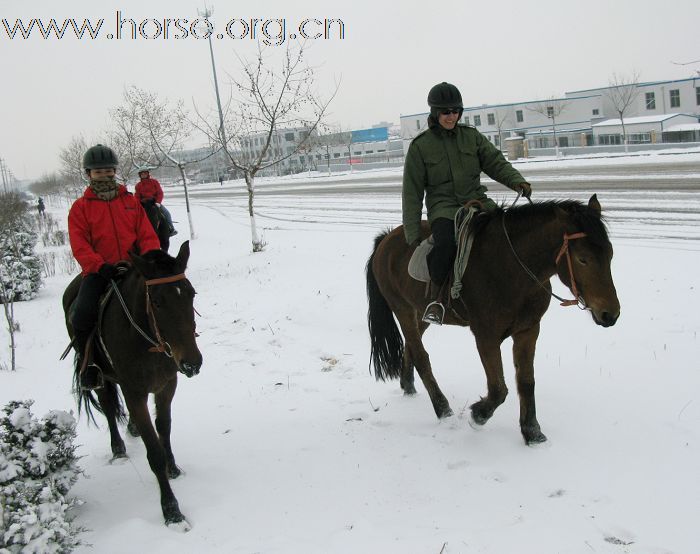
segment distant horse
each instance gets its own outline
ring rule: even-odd
[[[116,423],[126,418],[116,385],[121,389],[132,422],[146,446],[148,460],[160,486],[162,512],[167,524],[180,523],[189,528],[168,481],[181,473],[175,462],[170,443],[171,419],[171,403],[176,390],[178,371],[189,377],[199,374],[203,358],[196,344],[193,298],[196,292],[184,274],[189,256],[189,242],[184,242],[176,259],[161,251],[148,252],[143,256],[132,255],[133,268],[125,274],[118,287],[104,308],[98,327],[101,348],[94,348],[94,359],[102,369],[105,381],[103,388],[96,390],[97,400],[90,391],[79,392],[78,407],[83,407],[92,420],[92,406],[105,415],[110,430],[112,454],[115,459],[126,457],[126,449]],[[63,304],[69,336],[74,336],[68,314],[78,291],[81,277],[77,276],[68,286],[63,296]],[[154,429],[146,402],[151,392],[155,398],[156,415]],[[79,390],[79,368],[75,368],[75,389]]]
[[[164,252],[168,252],[170,243],[170,229],[158,205],[152,201],[146,201],[141,203],[151,224],[158,237],[161,248]]]
[[[574,201],[554,201],[531,204],[480,215],[476,219],[476,235],[462,283],[461,295],[446,312],[444,323],[471,327],[486,375],[488,394],[470,407],[475,424],[483,425],[504,401],[508,392],[504,379],[500,345],[506,338],[512,337],[517,387],[520,400],[520,429],[527,444],[546,441],[536,417],[534,367],[535,348],[540,328],[540,321],[549,306],[551,291],[549,280],[555,274],[575,294],[575,302],[590,310],[596,324],[606,327],[614,325],[619,316],[620,307],[610,269],[613,250],[601,217],[601,207],[594,194],[587,205]],[[371,341],[371,353],[376,379],[398,378],[406,395],[415,394],[413,367],[418,371],[439,419],[454,414],[436,381],[421,337],[429,325],[420,320],[429,300],[425,296],[425,284],[410,277],[406,268],[414,249],[406,244],[402,226],[376,237],[374,250],[366,266],[367,291],[369,303],[368,322]],[[430,235],[427,223],[423,223],[423,237]],[[397,327],[394,317],[398,320],[402,334]]]

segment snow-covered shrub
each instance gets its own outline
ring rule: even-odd
[[[0,420],[0,553],[68,553],[80,544],[79,535],[84,530],[74,525],[68,511],[76,504],[76,499],[67,499],[66,495],[81,473],[77,463],[74,443],[76,422],[72,415],[62,411],[51,411],[39,421],[32,416],[30,409],[33,401],[12,401],[5,406]]]
[[[38,238],[33,225],[33,220],[29,213],[27,204],[15,195],[6,193],[2,198],[3,206],[0,213],[0,300],[16,301],[29,300],[35,296],[41,284],[41,262],[35,252],[35,248]]]

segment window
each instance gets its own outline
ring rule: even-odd
[[[488,115],[487,113],[487,121],[488,125],[495,125],[495,116],[493,113],[489,113]]]
[[[559,147],[560,147],[564,148],[569,146],[569,142],[568,138],[570,138],[566,136],[560,137],[562,136],[558,137]]]
[[[523,112],[522,110],[516,110],[516,120],[518,123],[522,123],[524,121]]]
[[[416,130],[420,130],[421,126],[420,124],[420,120],[416,120]]]
[[[469,116],[463,116],[464,123],[467,125],[470,125],[470,120]],[[700,99],[700,96],[699,97]]]
[[[645,101],[646,109],[648,110],[652,110],[656,109],[655,106],[655,93],[653,92],[647,92],[649,93],[645,93]]]
[[[481,116],[479,115],[475,115],[474,118],[474,126],[477,127],[481,126]]]
[[[361,156],[362,154],[362,152],[360,151],[354,151],[353,154],[355,156]]]
[[[598,116],[599,114],[599,109],[593,109],[592,111],[592,115],[594,116]]]
[[[548,106],[547,109],[547,117],[549,118],[553,118],[554,116],[554,109],[552,106]]]
[[[680,93],[679,89],[669,90],[670,98],[670,107],[672,108],[676,108],[680,107]]]
[[[372,154],[374,153],[373,150],[368,150],[364,153],[367,154]]]
[[[338,158],[340,157],[340,153],[334,153],[333,156],[333,158]]]
[[[500,146],[500,139],[499,135],[494,135],[494,142],[496,146]]]
[[[295,137],[293,132],[287,132],[289,133],[285,133],[285,140],[288,141],[294,141]]]
[[[700,87],[696,87],[696,104],[699,105],[700,105]]]

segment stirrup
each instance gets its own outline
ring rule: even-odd
[[[102,389],[104,386],[104,380],[101,368],[96,363],[90,363],[80,375],[80,382],[79,382],[81,391],[90,391]],[[89,371],[94,372],[90,374],[96,378],[94,380],[87,376]]]
[[[438,301],[434,301],[429,303],[422,317],[422,321],[431,324],[442,325],[445,312],[445,307]]]

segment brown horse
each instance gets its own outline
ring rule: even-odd
[[[104,309],[99,326],[103,348],[94,348],[95,361],[102,367],[105,381],[104,386],[96,391],[97,399],[88,391],[79,392],[78,408],[84,407],[90,419],[92,406],[105,415],[109,428],[113,458],[126,458],[126,448],[116,424],[126,417],[116,387],[120,386],[130,417],[130,425],[134,425],[145,445],[150,466],[159,483],[163,516],[167,525],[178,523],[186,530],[190,527],[180,510],[168,480],[179,476],[181,472],[175,462],[170,443],[171,421],[171,403],[176,392],[178,371],[189,377],[198,374],[202,363],[202,356],[196,344],[193,298],[196,293],[184,274],[189,256],[189,243],[184,242],[176,259],[157,249],[142,256],[132,255],[133,269],[126,273],[111,298]],[[70,307],[78,292],[81,277],[77,276],[68,286],[62,298],[69,335],[74,335],[69,320]],[[155,396],[156,417],[154,430],[147,404],[149,393]],[[75,368],[75,389],[79,391],[79,368]]]
[[[488,394],[471,406],[472,420],[482,426],[505,399],[508,391],[504,380],[500,346],[507,337],[513,338],[513,353],[520,404],[520,428],[527,444],[546,441],[536,417],[535,400],[534,357],[541,319],[549,306],[551,291],[549,280],[555,274],[574,294],[578,303],[590,311],[595,322],[605,327],[614,325],[621,311],[610,269],[613,252],[601,214],[600,204],[594,194],[587,205],[574,201],[554,201],[531,204],[480,215],[476,218],[474,243],[462,284],[461,296],[446,312],[444,323],[471,327],[486,375]],[[429,325],[420,320],[428,302],[425,296],[425,284],[409,277],[407,266],[414,249],[406,244],[402,226],[377,237],[366,271],[369,304],[368,321],[371,340],[371,355],[377,379],[398,378],[406,395],[415,394],[413,367],[418,372],[439,418],[449,417],[453,413],[435,378],[421,337]],[[423,237],[429,234],[428,224],[423,222]],[[398,321],[406,346],[396,325],[394,315]]]

